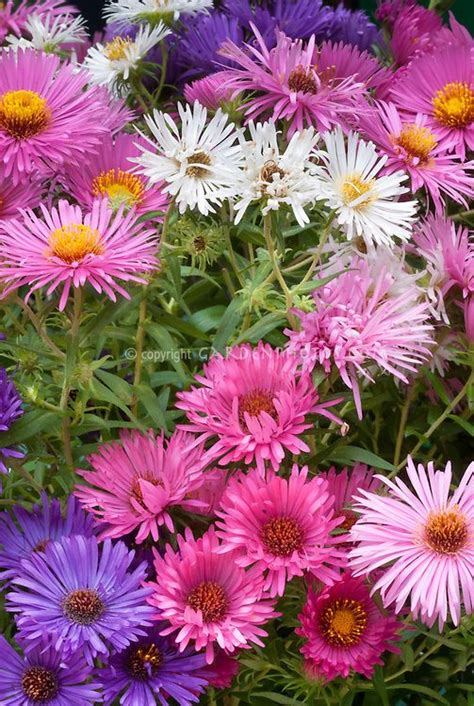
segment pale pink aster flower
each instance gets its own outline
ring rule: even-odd
[[[45,163],[59,165],[78,159],[99,144],[110,128],[109,101],[104,100],[104,94],[96,89],[85,90],[87,85],[87,74],[79,71],[71,64],[62,64],[59,57],[30,49],[4,52],[0,56],[0,162],[4,164],[6,176],[11,176],[15,183],[23,181],[26,175],[44,170]]]
[[[83,213],[79,206],[73,206],[61,199],[57,208],[47,209],[41,204],[41,219],[31,210],[21,211],[21,217],[12,219],[0,231],[0,279],[6,286],[3,296],[24,285],[29,285],[26,302],[33,291],[46,286],[48,296],[58,288],[63,287],[59,302],[59,309],[64,310],[71,287],[83,287],[87,282],[99,293],[104,292],[112,301],[116,301],[116,292],[130,299],[129,293],[116,281],[146,283],[141,274],[155,270],[158,265],[157,254],[159,242],[155,231],[135,224],[136,216],[132,210],[125,217],[120,209],[115,215],[105,200],[94,202],[91,212]]]
[[[362,406],[358,380],[359,376],[374,383],[369,367],[375,365],[408,384],[407,373],[416,371],[431,355],[429,348],[432,328],[428,323],[430,307],[426,301],[419,301],[420,289],[415,285],[398,295],[388,296],[393,280],[389,272],[381,270],[375,278],[372,274],[369,262],[360,258],[354,258],[350,269],[313,292],[315,311],[307,313],[298,310],[294,312],[301,320],[301,331],[285,330],[290,339],[288,346],[289,352],[302,360],[303,369],[312,370],[318,363],[327,374],[336,366],[344,383],[352,390],[358,415],[362,419]]]
[[[193,507],[192,512],[196,514],[215,517],[216,511],[220,506],[221,501],[226,489],[228,481],[228,472],[221,468],[212,468],[203,472],[202,477],[202,481],[197,489],[188,494],[188,498],[199,501],[199,505]]]
[[[78,13],[77,7],[64,3],[63,0],[37,0],[32,7],[30,0],[20,0],[20,3],[13,0],[6,0],[0,4],[0,42],[3,42],[5,38],[8,34],[14,34],[20,37],[25,29],[28,20],[32,13],[41,17],[47,15],[53,18],[62,15],[69,14],[73,15]]]
[[[274,610],[274,601],[269,599],[263,592],[264,577],[256,567],[246,570],[236,564],[231,554],[219,554],[220,544],[212,527],[202,538],[196,540],[188,528],[183,536],[177,536],[178,550],[169,545],[163,558],[155,551],[156,582],[148,584],[155,590],[148,600],[160,610],[160,617],[171,624],[160,633],[164,635],[176,633],[175,640],[182,652],[191,641],[197,651],[205,649],[207,662],[212,664],[217,646],[231,654],[240,649],[249,649],[252,643],[262,646],[261,638],[268,634],[260,626],[278,615]]]
[[[396,652],[400,651],[392,644],[398,640],[398,634],[402,627],[392,614],[385,614],[370,596],[368,588],[362,579],[356,578],[348,572],[342,575],[341,579],[330,587],[324,587],[319,591],[310,590],[302,612],[299,616],[301,626],[294,631],[306,640],[301,650],[307,661],[306,667],[314,677],[318,677],[327,682],[339,676],[347,678],[351,672],[362,674],[369,679],[372,677],[375,665],[383,665],[382,655],[385,651]]]
[[[397,477],[394,482],[383,476],[378,476],[388,489],[388,496],[381,496],[362,490],[357,499],[356,507],[361,516],[351,530],[351,537],[358,545],[350,552],[350,564],[356,575],[366,575],[377,570],[384,569],[373,588],[379,590],[385,607],[395,603],[395,612],[400,612],[408,600],[412,614],[430,626],[438,619],[439,630],[443,628],[449,613],[455,625],[459,624],[463,603],[467,614],[474,611],[474,462],[470,464],[453,494],[449,497],[452,478],[451,465],[449,461],[444,471],[436,470],[433,462],[428,463],[426,471],[422,464],[415,465],[409,456],[407,471],[413,490]]]
[[[377,147],[387,158],[382,172],[388,174],[401,170],[409,175],[411,182],[411,189],[413,193],[424,187],[432,198],[437,211],[444,210],[445,204],[444,195],[467,207],[466,196],[471,197],[474,192],[473,161],[462,163],[456,156],[448,154],[437,128],[427,123],[427,117],[420,114],[407,119],[393,103],[380,102],[372,112],[360,115],[359,128]]]
[[[349,469],[345,466],[339,473],[334,466],[330,468],[328,472],[319,473],[318,477],[325,479],[328,484],[328,491],[334,498],[334,510],[337,517],[342,517],[343,521],[338,529],[350,530],[357,519],[357,516],[353,509],[354,499],[354,495],[361,489],[374,492],[381,486],[380,481],[374,477],[374,469],[368,468],[365,464],[357,463],[353,468]]]
[[[34,176],[26,177],[19,183],[14,183],[11,178],[5,177],[4,170],[0,165],[0,221],[7,221],[19,215],[19,210],[23,208],[35,208],[40,204],[45,190],[40,179]]]
[[[329,129],[354,112],[355,101],[365,94],[365,87],[352,76],[332,79],[326,66],[321,74],[315,64],[315,38],[313,34],[305,47],[301,40],[293,40],[278,32],[276,46],[269,50],[257,29],[252,25],[258,46],[246,45],[246,52],[230,41],[224,42],[219,51],[225,57],[232,60],[238,67],[226,69],[227,79],[224,86],[234,89],[234,97],[243,91],[258,92],[257,96],[247,101],[246,117],[253,119],[263,114],[276,120],[283,119],[289,122],[289,134],[312,125],[318,129]]]
[[[304,466],[301,471],[295,463],[288,480],[270,473],[265,479],[257,470],[230,482],[218,511],[217,534],[222,540],[221,553],[234,552],[236,564],[243,567],[256,566],[265,578],[264,590],[272,596],[284,594],[286,582],[307,572],[325,584],[330,584],[338,579],[339,573],[334,567],[342,566],[343,558],[334,546],[340,542],[329,534],[342,522],[334,518],[333,497],[329,492],[327,481],[320,477],[308,478],[308,467]]]
[[[436,128],[447,148],[456,152],[464,160],[467,150],[474,150],[474,64],[471,47],[451,45],[445,49],[431,54],[425,54],[413,60],[392,87],[391,98],[405,114],[415,115],[419,113],[427,115],[431,124]]]
[[[233,90],[224,84],[228,76],[226,71],[221,71],[194,81],[185,85],[184,90],[184,95],[188,103],[193,105],[196,100],[202,105],[209,110],[215,111],[221,108],[228,113],[228,108],[232,103],[232,98]]]
[[[170,512],[173,507],[179,506],[192,512],[202,504],[198,501],[186,497],[202,484],[203,460],[203,446],[191,435],[178,431],[165,443],[163,434],[157,436],[151,431],[145,434],[135,431],[121,431],[119,442],[112,442],[101,446],[97,452],[87,458],[93,470],[80,470],[76,471],[91,485],[76,485],[75,493],[84,508],[93,514],[101,525],[100,540],[107,537],[116,538],[136,531],[135,541],[140,544],[150,535],[155,542],[159,539],[159,527],[166,526],[170,532],[174,532],[174,524]]]
[[[183,429],[201,433],[202,439],[213,439],[213,444],[209,450],[210,455],[215,458],[220,457],[219,465],[242,461],[247,465],[255,461],[259,470],[263,471],[266,461],[270,462],[274,470],[278,469],[287,451],[295,455],[310,449],[299,436],[314,425],[305,419],[310,413],[318,413],[337,422],[337,418],[326,409],[339,401],[337,399],[318,404],[318,395],[309,373],[297,371],[298,360],[291,355],[274,349],[261,341],[257,347],[246,344],[232,348],[227,358],[218,353],[204,367],[203,375],[197,375],[195,379],[203,385],[178,394],[177,407],[186,411],[190,424],[181,425]]]
[[[65,189],[85,208],[91,208],[95,198],[107,198],[111,208],[115,211],[122,206],[126,209],[134,208],[138,216],[148,213],[167,210],[169,198],[161,192],[160,184],[152,185],[144,177],[132,172],[133,166],[130,159],[138,157],[142,152],[136,143],[144,145],[144,141],[132,134],[120,133],[114,140],[109,135],[104,139],[97,151],[88,155],[79,164],[67,165],[64,174]]]

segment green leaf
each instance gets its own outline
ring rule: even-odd
[[[142,403],[150,417],[157,426],[167,432],[168,430],[165,414],[160,404],[160,400],[150,388],[142,383],[134,387],[138,400]]]
[[[286,706],[296,706],[302,702],[296,701],[296,700],[274,692],[256,692],[254,697],[264,697],[269,699],[274,702],[279,704],[283,704]]]
[[[271,331],[285,323],[286,317],[277,313],[271,313],[264,316],[256,323],[251,326],[238,337],[235,342],[237,344],[246,341],[253,343],[255,343],[262,339]]]
[[[234,298],[223,315],[217,330],[213,343],[214,348],[219,352],[224,352],[226,346],[230,343],[231,337],[241,320],[242,316],[240,309],[241,307],[241,302],[239,298]]]
[[[195,326],[202,331],[207,332],[218,327],[226,308],[224,305],[219,304],[201,310],[194,313],[190,319]]]
[[[396,470],[394,466],[369,450],[362,448],[348,445],[338,448],[330,457],[332,460],[344,463],[355,463],[357,462],[364,463],[377,469],[381,469],[389,471],[394,471]]]
[[[381,700],[381,706],[390,706],[387,691],[386,685],[384,679],[383,671],[379,665],[377,665],[374,671],[374,675],[372,680],[375,690],[380,698]]]
[[[462,428],[472,437],[474,437],[474,425],[469,422],[462,417],[454,415],[448,415],[448,418],[452,420]]]
[[[149,323],[146,328],[147,332],[159,345],[162,353],[166,354],[165,360],[171,364],[176,371],[183,383],[185,383],[188,379],[188,375],[184,367],[181,359],[182,355],[182,347],[178,345],[176,341],[171,335],[168,330],[159,324]]]
[[[54,432],[59,429],[61,416],[54,413],[37,409],[25,413],[12,427],[8,432],[0,432],[0,446],[8,446],[12,444],[21,443],[34,436],[43,432]]]
[[[132,401],[132,387],[128,382],[117,376],[100,369],[95,371],[95,375],[123,401],[126,405],[130,405]]]
[[[94,399],[107,402],[117,407],[124,412],[125,415],[141,429],[143,429],[143,426],[140,422],[131,412],[125,403],[110,389],[96,378],[93,378],[90,383],[90,390]]]
[[[410,692],[410,691],[423,694],[428,696],[445,706],[450,706],[450,703],[438,692],[434,691],[434,690],[422,685],[409,683],[398,684],[391,684],[386,686],[387,690],[404,690]]]

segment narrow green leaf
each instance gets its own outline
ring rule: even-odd
[[[240,309],[241,307],[241,302],[239,298],[235,298],[229,305],[223,315],[215,336],[213,343],[214,348],[219,352],[224,352],[225,348],[229,343],[232,335],[235,331],[241,320],[242,316]]]
[[[425,686],[419,684],[405,683],[401,684],[391,684],[386,686],[387,690],[404,690],[410,692],[414,692],[423,694],[428,696],[445,706],[450,706],[450,704],[440,693],[433,690]]]
[[[390,706],[389,701],[386,685],[384,679],[383,671],[379,665],[377,665],[374,671],[374,675],[372,680],[375,690],[380,698],[381,700],[381,706]]]
[[[165,414],[160,404],[160,401],[153,391],[147,386],[143,384],[141,384],[134,387],[138,400],[142,403],[155,425],[167,432],[168,430]]]
[[[130,405],[132,400],[132,387],[128,382],[117,376],[100,369],[95,371],[95,375],[123,401],[126,405]]]
[[[396,470],[394,466],[369,450],[362,448],[348,445],[336,449],[334,453],[329,457],[334,461],[346,463],[357,462],[364,463],[377,469],[392,471]]]

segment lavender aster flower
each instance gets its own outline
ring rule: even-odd
[[[74,536],[63,538],[58,542],[51,542],[42,553],[38,553],[23,562],[21,575],[12,580],[13,590],[7,594],[7,610],[18,613],[17,622],[22,639],[28,642],[28,647],[36,647],[45,635],[50,640],[55,648],[62,651],[66,657],[77,650],[82,653],[90,664],[96,655],[107,655],[110,647],[119,650],[125,649],[130,643],[145,634],[142,628],[151,625],[150,620],[155,611],[145,602],[152,590],[141,586],[145,573],[145,564],[140,565],[132,573],[127,570],[135,554],[129,551],[123,542],[112,543],[108,539],[99,547],[95,537]]]
[[[361,50],[371,50],[373,45],[382,43],[381,36],[376,26],[372,23],[367,15],[363,10],[351,11],[340,4],[333,12],[332,24],[330,28],[328,38],[335,42],[343,41],[342,42],[356,46]]]
[[[278,29],[293,39],[301,38],[306,39],[314,34],[317,42],[326,39],[333,20],[333,11],[328,7],[323,5],[322,0],[275,0],[272,4],[272,14],[275,19]]]
[[[160,636],[159,632],[162,626],[158,625],[150,630],[146,636],[122,652],[112,656],[108,667],[99,671],[99,677],[103,685],[105,706],[109,706],[121,693],[120,706],[154,706],[158,702],[163,706],[168,706],[170,697],[180,706],[188,706],[199,701],[199,695],[209,683],[204,677],[205,655],[195,653],[190,647],[180,653],[173,639]]]
[[[5,368],[0,368],[0,445],[2,432],[8,431],[13,423],[23,414],[22,406],[22,401],[12,381],[8,376]],[[0,473],[7,473],[8,469],[3,460],[9,457],[22,458],[23,454],[13,449],[0,446]]]
[[[42,645],[21,657],[4,637],[0,635],[0,703],[4,706],[37,706],[42,703],[51,706],[92,706],[102,698],[98,692],[99,684],[90,682],[86,683],[92,671],[78,652],[66,660],[50,646]]]
[[[22,561],[31,557],[34,553],[43,552],[50,541],[56,541],[66,536],[79,535],[92,536],[94,524],[93,517],[83,511],[73,496],[69,496],[64,517],[62,514],[59,500],[54,499],[50,502],[45,492],[41,494],[42,506],[36,505],[29,511],[20,506],[16,506],[13,510],[16,522],[7,511],[0,514],[0,543],[2,547],[0,551],[0,579],[4,580],[12,578],[21,573]]]

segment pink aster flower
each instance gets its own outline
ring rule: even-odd
[[[169,199],[160,191],[160,185],[152,185],[143,177],[132,172],[133,166],[130,159],[139,156],[142,152],[136,143],[145,144],[141,138],[131,134],[121,133],[113,140],[111,136],[106,137],[96,152],[90,154],[78,164],[67,165],[65,172],[65,186],[69,193],[85,208],[90,208],[96,198],[106,198],[114,211],[122,206],[126,209],[134,208],[138,216],[149,212],[166,211]]]
[[[251,643],[263,646],[260,638],[268,635],[260,626],[278,615],[273,608],[274,602],[266,597],[263,591],[264,578],[256,567],[247,571],[236,564],[231,554],[219,554],[220,545],[212,527],[202,538],[195,540],[191,531],[187,529],[185,535],[177,537],[178,547],[176,552],[169,544],[163,558],[155,551],[156,582],[149,584],[154,590],[149,601],[159,609],[161,617],[171,624],[160,633],[166,635],[177,632],[175,639],[181,652],[192,641],[197,652],[205,647],[207,663],[212,663],[217,645],[231,654],[238,649],[250,649]]]
[[[379,590],[385,607],[395,603],[395,612],[400,612],[409,598],[411,612],[431,627],[437,619],[440,631],[446,621],[449,612],[455,625],[459,624],[462,604],[469,615],[474,609],[474,462],[470,464],[454,493],[450,496],[450,487],[452,480],[451,463],[447,464],[444,471],[436,470],[433,462],[429,463],[426,471],[422,464],[415,465],[409,457],[407,471],[413,490],[399,478],[392,481],[382,476],[378,476],[388,489],[388,496],[381,496],[361,490],[356,507],[362,514],[350,532],[357,545],[350,554],[351,566],[357,576],[384,568],[372,591]]]
[[[398,639],[398,632],[402,627],[392,615],[383,613],[369,594],[369,590],[362,579],[353,577],[348,571],[336,583],[317,592],[310,590],[302,612],[299,616],[301,626],[294,631],[306,640],[301,650],[313,675],[318,675],[327,682],[339,676],[347,678],[351,671],[362,674],[369,679],[372,677],[375,665],[383,665],[382,654],[386,651],[397,652],[398,650],[392,643]]]
[[[308,572],[327,585],[338,579],[339,572],[332,567],[342,565],[342,556],[335,549],[336,540],[329,535],[340,523],[340,519],[334,519],[333,496],[329,495],[328,483],[321,477],[308,478],[308,466],[299,469],[295,463],[289,479],[270,474],[266,480],[257,470],[229,484],[218,511],[217,534],[222,540],[222,553],[233,552],[238,565],[245,567],[254,565],[265,578],[264,590],[269,592],[270,596],[283,595],[287,581]]]
[[[188,103],[192,105],[197,101],[209,110],[214,111],[220,108],[227,112],[226,107],[232,103],[233,90],[224,84],[228,76],[227,71],[221,71],[197,80],[185,85],[184,90],[184,95]]]
[[[145,434],[135,431],[121,431],[120,441],[106,444],[88,458],[93,470],[77,470],[90,486],[76,485],[75,494],[85,509],[92,513],[102,526],[99,538],[117,538],[136,531],[135,541],[141,544],[150,534],[155,542],[159,537],[159,528],[164,525],[174,533],[174,524],[170,513],[172,507],[178,506],[191,511],[200,506],[201,502],[185,497],[202,484],[203,458],[203,447],[191,435],[177,431],[166,443],[163,434],[157,436],[151,431]]]
[[[0,163],[4,164],[6,176],[11,176],[15,183],[23,181],[26,175],[44,170],[45,163],[58,165],[79,159],[86,153],[97,146],[109,128],[109,102],[104,100],[104,94],[96,89],[85,90],[87,85],[87,75],[70,64],[63,64],[58,56],[34,51],[34,50],[3,51],[0,57]]]
[[[432,327],[428,324],[429,314],[429,305],[427,301],[420,301],[420,289],[414,284],[399,294],[390,294],[394,278],[389,271],[382,269],[376,274],[372,273],[369,261],[355,257],[349,269],[324,286],[313,291],[313,297],[315,310],[309,313],[294,310],[301,322],[301,331],[285,330],[290,339],[288,346],[290,352],[301,359],[305,370],[311,370],[318,363],[327,374],[336,365],[344,383],[352,390],[358,415],[362,419],[362,406],[358,380],[360,376],[373,383],[373,364],[407,383],[407,373],[416,371],[431,355],[430,348]]]
[[[438,128],[429,124],[426,116],[419,114],[406,119],[393,103],[380,102],[372,112],[360,116],[359,127],[377,146],[387,158],[383,172],[390,174],[402,170],[410,176],[412,193],[424,187],[432,198],[437,212],[445,209],[444,195],[468,207],[465,196],[471,197],[474,190],[473,161],[463,163],[455,156],[448,153]]]
[[[315,65],[315,39],[314,34],[305,46],[301,40],[293,40],[278,32],[276,46],[269,50],[257,29],[252,25],[256,38],[256,47],[248,43],[246,52],[230,41],[224,43],[219,52],[238,66],[227,69],[225,86],[234,89],[234,97],[243,91],[257,92],[258,96],[248,99],[246,115],[251,120],[263,114],[276,120],[283,119],[289,122],[289,135],[308,126],[314,126],[318,129],[329,129],[335,125],[339,125],[344,118],[354,112],[355,101],[365,94],[365,86],[352,76],[332,78],[326,66],[322,72]]]
[[[448,149],[456,152],[464,160],[467,149],[474,150],[474,64],[470,47],[452,45],[432,54],[425,54],[413,60],[394,84],[391,93],[391,98],[404,113],[414,115],[421,113],[428,116],[430,125],[434,126]]]
[[[12,219],[0,231],[0,278],[7,286],[2,296],[23,285],[29,285],[26,301],[35,289],[46,287],[48,296],[59,287],[63,286],[58,309],[64,310],[71,287],[83,287],[87,282],[99,293],[105,292],[114,302],[118,293],[129,299],[129,293],[116,281],[146,283],[139,274],[153,271],[158,265],[157,257],[158,241],[155,231],[135,224],[136,217],[133,211],[124,217],[121,210],[115,216],[105,200],[94,202],[91,212],[83,213],[80,208],[62,200],[57,207],[49,210],[41,204],[42,219],[31,210],[21,211],[21,218]]]
[[[24,178],[20,183],[14,183],[11,178],[5,176],[3,167],[0,166],[0,221],[7,221],[19,215],[20,208],[36,208],[41,202],[44,190],[41,181],[36,177]]]
[[[311,413],[317,413],[338,421],[326,408],[335,405],[339,400],[328,401],[318,404],[318,395],[309,374],[297,372],[298,360],[292,356],[274,349],[269,345],[261,342],[254,348],[248,344],[234,347],[226,358],[219,354],[214,356],[204,367],[204,374],[195,377],[202,387],[193,387],[190,391],[178,393],[177,407],[186,411],[190,423],[181,427],[201,434],[203,439],[213,439],[213,444],[209,452],[215,458],[220,457],[219,465],[242,461],[247,465],[255,461],[259,470],[263,470],[266,461],[270,462],[274,470],[278,469],[287,451],[295,455],[309,450],[307,444],[299,438],[302,433],[313,426],[305,417]]]
[[[29,0],[20,0],[20,2],[15,2],[15,0],[7,0],[0,4],[0,42],[3,42],[5,38],[8,34],[22,35],[25,29],[26,23],[30,15],[33,13],[40,16],[47,15],[54,17],[69,14],[77,14],[78,11],[76,7],[64,3],[63,0],[39,0],[32,5]]]
[[[395,63],[399,66],[405,65],[416,56],[432,51],[435,47],[437,34],[442,29],[442,21],[440,16],[435,12],[423,7],[418,4],[409,2],[401,7],[392,25],[390,47]]]
[[[328,484],[328,491],[334,498],[334,511],[337,517],[343,517],[343,522],[339,527],[340,529],[349,530],[357,520],[357,516],[353,509],[354,499],[355,494],[363,489],[368,491],[375,492],[380,486],[380,481],[374,477],[374,469],[368,468],[365,464],[357,463],[353,468],[349,469],[345,467],[338,473],[333,465],[328,472],[320,473],[318,477],[326,480]]]
[[[340,42],[336,43],[327,40],[315,49],[313,57],[314,64],[320,76],[334,81],[335,85],[342,81],[351,79],[363,85],[364,91],[371,89],[377,90],[382,86],[390,82],[392,76],[390,71],[385,67],[368,51],[361,51],[357,46]]]
[[[236,655],[228,655],[224,650],[220,649],[216,651],[214,660],[212,664],[205,667],[202,671],[203,676],[210,685],[217,689],[223,689],[231,687],[232,683],[240,668],[240,664]]]
[[[221,468],[212,468],[203,472],[201,483],[197,489],[190,493],[188,497],[200,502],[192,511],[196,514],[215,517],[216,511],[219,507],[228,482],[228,473]]]

